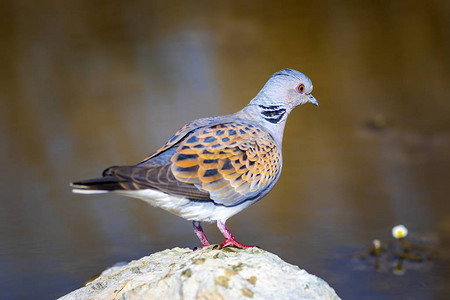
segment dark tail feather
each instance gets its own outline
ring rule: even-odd
[[[111,176],[107,176],[103,177],[83,180],[71,183],[72,191],[75,193],[93,194],[98,193],[104,193],[116,190],[123,190],[124,188],[122,187],[118,178]]]

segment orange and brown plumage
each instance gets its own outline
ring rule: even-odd
[[[203,128],[195,132],[181,142],[176,152],[171,159],[172,164],[171,168],[174,175],[179,181],[199,185],[203,191],[207,191],[216,202],[224,205],[233,204],[246,198],[248,194],[256,192],[262,189],[274,180],[280,169],[280,155],[271,136],[260,128],[250,124],[235,122],[231,122]]]
[[[227,219],[262,198],[272,189],[280,174],[282,165],[281,145],[284,127],[288,113],[296,106],[308,102],[319,105],[311,94],[312,83],[306,76],[296,70],[284,69],[274,74],[248,106],[235,114],[201,119],[186,124],[161,148],[138,164],[130,166],[114,166],[105,170],[102,177],[72,183],[75,193],[95,193],[112,192],[141,199],[155,206],[160,207],[193,222],[195,232],[204,246],[209,245],[200,223],[216,221],[219,228],[225,237],[225,241],[222,246],[248,247],[237,242],[224,224]]]

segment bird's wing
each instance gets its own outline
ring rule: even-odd
[[[173,139],[172,145],[162,147],[159,151],[165,158],[161,160],[155,155],[155,160],[164,163],[159,165],[155,163],[142,163],[132,166],[114,166],[105,170],[102,178],[93,179],[74,183],[73,187],[88,190],[130,190],[155,189],[171,195],[181,196],[198,201],[213,201],[218,204],[229,206],[233,206],[249,199],[255,199],[277,178],[281,168],[281,155],[272,136],[261,128],[255,125],[242,122],[228,122],[199,128],[189,132],[182,137]]]
[[[261,128],[255,125],[242,122],[229,122],[201,128],[184,138],[180,143],[171,159],[171,169],[174,176],[179,182],[194,184],[199,190],[208,192],[214,202],[227,206],[236,205],[248,199],[255,198],[278,177],[281,167],[281,155],[272,136]]]
[[[117,186],[111,190],[132,190],[153,189],[161,191],[171,195],[180,196],[195,200],[210,200],[209,193],[198,189],[195,185],[177,180],[172,173],[170,164],[166,165],[141,167],[137,166],[114,166],[106,169],[103,178],[109,178],[109,181],[115,181]]]
[[[157,150],[138,164],[145,164],[150,163],[151,165],[151,160],[156,157],[160,155],[167,150],[174,146],[188,134],[194,130],[199,128],[205,126],[215,123],[216,118],[212,117],[208,117],[210,118],[205,118],[192,121],[186,124],[175,133],[167,142],[167,143]]]

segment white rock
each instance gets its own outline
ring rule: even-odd
[[[302,270],[298,267],[285,262],[275,255],[258,248],[249,248],[244,250],[232,248],[216,250],[210,247],[194,251],[187,249],[176,248],[159,252],[132,262],[123,266],[116,266],[106,270],[96,279],[86,284],[87,285],[59,299],[195,299],[207,300],[228,299],[340,299],[332,288],[323,280]]]

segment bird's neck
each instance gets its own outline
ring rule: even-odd
[[[254,103],[250,103],[250,104],[235,114],[237,117],[255,122],[264,128],[267,129],[274,139],[277,144],[277,146],[281,148],[284,129],[288,113],[282,106],[278,105],[262,104]]]

